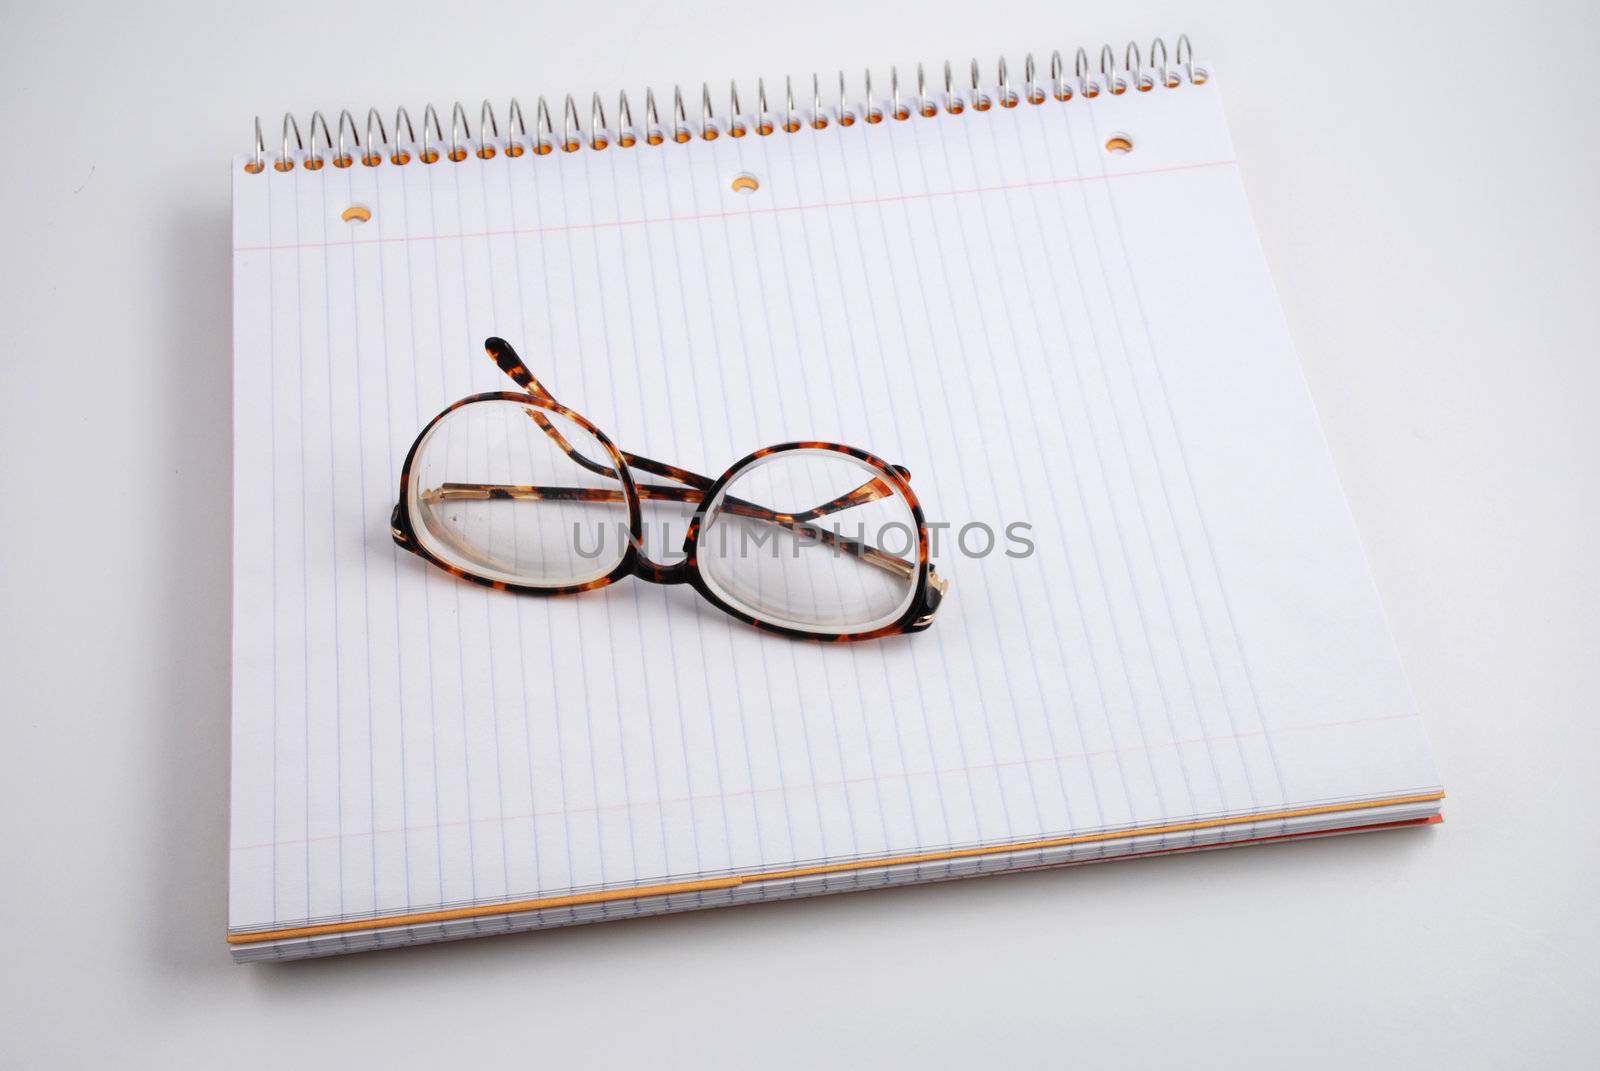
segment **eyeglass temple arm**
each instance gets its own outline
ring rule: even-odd
[[[424,494],[431,501],[500,499],[580,501],[613,503],[625,501],[622,490],[559,486],[446,482]],[[887,496],[894,492],[879,478],[874,478],[856,489],[811,509],[796,513],[777,511],[734,496],[725,497],[723,508],[734,514],[787,525],[803,524],[826,515]],[[704,501],[705,489],[698,486],[676,487],[640,482],[635,488],[641,500],[668,501],[696,505]],[[623,453],[630,466],[655,471],[637,463],[650,460]],[[685,477],[698,481],[705,478],[677,469]]]
[[[894,489],[876,476],[852,491],[802,513],[783,513],[729,496],[723,507],[736,514],[774,523],[829,542],[891,571],[912,570],[912,564],[862,543],[855,543],[806,523],[821,516],[890,495]],[[621,491],[527,486],[444,484],[435,493],[439,499],[554,498],[589,501],[621,501]],[[640,499],[670,500],[698,504],[714,481],[705,476],[639,455],[621,452],[626,465],[687,485],[688,491],[651,485],[637,485]],[[517,385],[537,397],[554,402],[554,395],[537,380],[508,341],[493,335],[484,341],[485,351]],[[541,411],[529,408],[528,414],[573,462],[593,473],[617,478],[613,467],[590,459],[575,448]],[[898,474],[909,480],[909,471],[897,466]]]
[[[881,496],[869,483],[882,482],[875,479],[857,490],[803,513],[783,513],[734,497],[724,498],[722,507],[729,513],[775,525],[839,549],[906,578],[915,571],[914,563],[808,522],[821,515]],[[426,502],[507,500],[522,501],[536,500],[604,503],[620,503],[626,499],[621,489],[446,482],[422,495]],[[705,498],[703,489],[644,483],[635,486],[640,500],[699,504]]]
[[[484,343],[486,352],[502,371],[520,387],[537,397],[554,403],[554,396],[532,374],[510,344],[500,337],[489,337]],[[543,412],[531,408],[526,412],[574,463],[596,474],[616,478],[617,474],[611,466],[586,456],[568,441]],[[624,452],[623,459],[629,466],[703,490],[711,487],[711,479],[671,465]]]
[[[500,337],[490,337],[484,341],[485,352],[517,385],[535,396],[554,402],[556,398],[533,375],[511,345]]]
[[[520,387],[535,397],[555,403],[555,398],[530,371],[511,345],[502,338],[490,337],[484,341],[485,351],[498,367]],[[529,408],[525,412],[559,447],[575,463],[588,470],[602,475],[617,476],[613,469],[582,454],[554,425],[544,413],[537,409]]]
[[[529,393],[553,402],[555,397],[532,374],[511,345],[500,337],[489,337],[484,343],[486,352],[510,378]],[[889,496],[894,491],[882,479],[875,478],[848,493],[803,513],[775,515],[772,519],[809,520],[835,511]],[[622,452],[625,463],[632,467],[702,490],[709,489],[714,481],[705,476],[640,455]],[[529,409],[529,414],[569,458],[582,467],[599,475],[617,476],[612,467],[587,457],[577,450],[539,410]],[[909,479],[909,471],[897,465],[896,470],[902,478]]]

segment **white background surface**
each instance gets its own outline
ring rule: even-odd
[[[1585,3],[1426,8],[1348,2],[1292,13],[1268,3],[814,5],[789,13],[763,6],[505,5],[472,13],[413,3],[95,6],[0,4],[0,110],[9,134],[0,164],[3,494],[0,498],[0,906],[9,930],[0,965],[0,1065],[211,1064],[231,1048],[238,1063],[463,1064],[493,1059],[572,1064],[947,1064],[1088,1065],[1579,1065],[1594,1058],[1600,927],[1595,914],[1600,572],[1593,554],[1600,511],[1600,311],[1591,256],[1600,225],[1600,112],[1586,62],[1600,36],[1600,14]],[[504,98],[740,79],[941,60],[1035,53],[1184,31],[1219,72],[1257,223],[1449,790],[1444,827],[731,910],[281,966],[233,967],[226,953],[230,424],[229,155],[248,146],[251,117],[313,110]]]

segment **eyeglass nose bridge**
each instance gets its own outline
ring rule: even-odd
[[[686,584],[691,581],[692,559],[686,558],[667,564],[659,563],[648,557],[641,546],[634,549],[635,559],[633,575],[649,583],[668,585]]]

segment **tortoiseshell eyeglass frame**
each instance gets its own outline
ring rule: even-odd
[[[487,354],[523,391],[480,392],[453,403],[427,423],[409,449],[400,476],[399,499],[391,515],[391,536],[397,544],[458,578],[497,590],[532,595],[570,595],[598,589],[633,575],[655,584],[689,584],[706,600],[733,617],[762,630],[791,637],[829,642],[852,642],[918,632],[930,626],[949,586],[929,561],[929,532],[921,506],[909,483],[910,472],[863,450],[841,444],[809,441],[790,442],[760,449],[739,460],[715,479],[621,450],[585,417],[560,403],[531,373],[508,342],[495,336],[484,341]],[[463,407],[487,401],[510,401],[526,407],[528,414],[574,463],[593,473],[619,481],[620,489],[446,483],[432,492],[439,501],[511,499],[622,502],[627,506],[631,538],[617,566],[602,577],[566,586],[523,585],[475,573],[437,556],[416,537],[409,493],[413,465],[430,432],[443,419]],[[697,548],[708,510],[727,484],[755,461],[788,451],[838,452],[863,462],[877,474],[849,493],[800,513],[784,513],[730,496],[721,508],[736,515],[769,522],[860,559],[865,564],[915,578],[915,588],[904,612],[895,621],[864,632],[827,632],[802,629],[757,617],[723,599],[702,576]],[[898,493],[908,503],[916,525],[916,558],[913,562],[809,523],[825,515]],[[697,506],[687,529],[680,562],[661,564],[644,555],[642,500],[678,502]],[[609,454],[609,466],[587,457],[566,441],[554,424],[541,415],[546,411],[561,415],[587,431]],[[647,473],[673,483],[636,482],[630,469]]]

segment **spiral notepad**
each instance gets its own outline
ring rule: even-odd
[[[1181,43],[1066,60],[845,77],[576,102],[287,118],[234,162],[235,540],[230,947],[238,960],[294,957],[1432,820],[1443,792],[1259,249],[1214,78]],[[908,467],[939,534],[933,558],[952,584],[935,626],[917,635],[835,646],[765,634],[705,607],[686,589],[631,581],[575,597],[533,598],[468,585],[395,548],[389,524],[406,449],[429,418],[463,395],[507,386],[481,349],[487,336],[510,338],[544,384],[631,450],[706,473],[771,442],[855,442]]]

